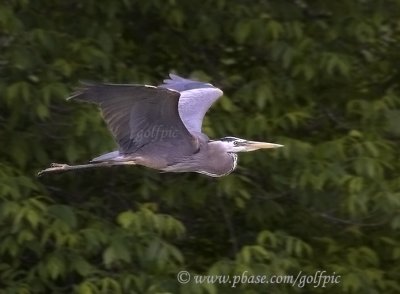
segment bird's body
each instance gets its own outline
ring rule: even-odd
[[[104,118],[119,147],[118,150],[96,157],[89,164],[71,166],[64,164],[55,164],[39,173],[53,172],[100,166],[129,165],[140,165],[167,172],[195,172],[215,177],[227,175],[235,169],[237,162],[237,152],[254,150],[262,148],[276,148],[282,145],[269,143],[249,141],[232,137],[226,137],[219,140],[211,140],[201,132],[202,121],[206,112],[217,99],[224,94],[221,90],[209,84],[182,78],[171,73],[170,79],[164,80],[164,84],[157,87],[144,85],[88,84],[72,95],[69,99],[95,103],[100,107]]]

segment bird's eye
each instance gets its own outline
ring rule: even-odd
[[[238,146],[238,142],[236,141],[233,142],[234,146]]]

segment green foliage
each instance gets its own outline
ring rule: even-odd
[[[0,293],[261,293],[398,293],[400,289],[400,173],[399,154],[400,95],[399,86],[400,34],[398,21],[400,2],[391,0],[291,1],[163,1],[44,1],[10,0],[0,4],[0,136],[1,140],[0,161]],[[276,151],[241,154],[238,170],[226,178],[212,179],[196,174],[165,174],[143,168],[118,168],[80,172],[36,178],[36,172],[52,162],[83,162],[115,147],[97,110],[92,106],[63,100],[81,80],[156,84],[171,71],[208,81],[222,87],[225,94],[205,120],[204,129],[210,137],[235,136],[284,144],[285,148]],[[194,274],[239,275],[246,271],[250,274],[295,275],[300,271],[311,276],[319,270],[341,274],[341,282],[323,287],[293,287],[287,284],[261,285],[243,283],[234,288],[224,283],[178,284],[176,276],[182,269]]]

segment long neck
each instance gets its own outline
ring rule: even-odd
[[[230,172],[229,173],[233,171],[235,168],[236,170],[238,159],[238,155],[235,153],[229,153],[230,157],[231,155],[233,159],[233,166]]]
[[[207,166],[209,167],[196,171],[199,173],[207,175],[213,177],[221,177],[229,174],[236,168],[237,164],[238,157],[237,154],[233,153],[227,153],[231,160],[229,160],[229,165],[224,164],[224,168],[220,167],[222,166],[215,167]]]
[[[203,156],[201,164],[202,168],[199,172],[205,174],[209,176],[218,177],[226,175],[230,173],[235,169],[237,165],[237,161],[238,157],[236,153],[228,152],[228,145],[218,141],[210,142],[209,143]]]

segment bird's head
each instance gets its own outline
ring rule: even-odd
[[[218,144],[222,144],[226,151],[231,153],[244,152],[254,151],[260,149],[276,148],[283,147],[283,145],[271,143],[263,142],[251,141],[234,137],[225,137],[213,142],[218,142]]]

